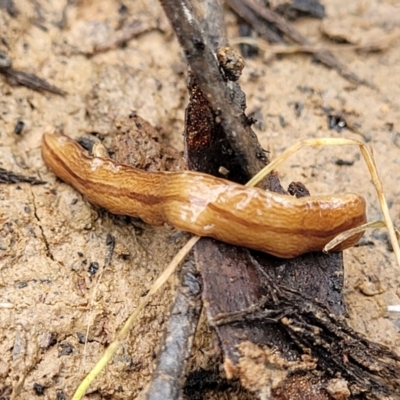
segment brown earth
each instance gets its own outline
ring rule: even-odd
[[[70,398],[79,383],[97,360],[150,285],[184,242],[186,235],[167,227],[156,228],[111,215],[90,205],[79,193],[59,181],[45,166],[40,155],[41,135],[46,131],[55,129],[76,138],[94,131],[106,138],[115,128],[115,122],[134,111],[154,125],[166,142],[182,150],[183,119],[187,96],[185,84],[186,65],[180,48],[158,3],[141,1],[126,2],[129,12],[125,14],[121,2],[83,0],[67,7],[67,1],[20,0],[15,3],[20,13],[14,17],[0,8],[0,48],[12,58],[14,68],[37,75],[68,93],[65,97],[10,84],[0,76],[0,167],[27,176],[35,176],[46,181],[46,185],[14,184],[0,185],[0,398],[35,399],[34,383],[44,387],[44,399]],[[396,39],[381,52],[336,51],[337,57],[371,86],[355,86],[321,64],[311,63],[311,56],[298,54],[277,57],[266,55],[248,61],[240,82],[247,96],[248,113],[254,113],[257,119],[256,130],[261,142],[273,157],[300,139],[316,137],[347,137],[366,141],[372,146],[395,224],[400,225],[400,186],[398,182],[400,151],[400,39]],[[399,273],[384,230],[367,233],[359,246],[345,252],[345,296],[351,327],[400,353],[400,315],[387,312],[387,304],[400,304]],[[124,344],[90,388],[88,399],[112,398],[117,399],[135,398],[149,382],[173,295],[174,281],[155,297]],[[367,199],[369,220],[380,219],[379,203],[358,148],[320,148],[302,150],[278,169],[283,181],[302,180],[313,194],[359,192]],[[400,31],[400,5],[398,1],[358,0],[324,0],[328,16],[324,21],[301,19],[294,24],[312,43],[332,45],[327,36],[335,36],[354,44],[366,43]],[[137,20],[150,29],[122,47],[90,55],[95,45],[107,42],[121,25]],[[327,114],[342,115],[350,128],[338,132],[328,129]],[[227,10],[226,15],[229,37],[237,37],[236,17]],[[116,248],[111,263],[105,266],[108,252],[107,235],[115,237]],[[13,133],[18,120],[26,123],[20,135]],[[211,341],[202,354],[212,353],[217,343]],[[93,276],[87,271],[98,263],[99,271]],[[86,346],[81,342],[86,335],[89,341]]]

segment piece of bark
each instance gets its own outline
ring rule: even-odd
[[[220,243],[212,239],[203,239],[197,245],[196,260],[203,279],[203,295],[211,323],[220,314],[236,313],[258,304],[273,288],[266,286],[264,282],[264,270],[270,270],[274,277],[277,286],[298,288],[303,293],[305,298],[316,299],[329,306],[331,311],[339,315],[344,313],[344,307],[340,290],[343,282],[343,275],[336,274],[342,266],[342,258],[340,253],[332,256],[314,254],[310,255],[304,255],[293,260],[285,260]],[[282,340],[282,333],[272,325],[262,327],[262,323],[238,328],[227,325],[217,329],[220,336],[225,339],[221,341],[227,358],[235,365],[238,360],[237,346],[244,338],[260,345],[268,344],[273,346],[279,343],[288,351],[291,347],[290,341]],[[310,257],[320,264],[314,271],[310,267]],[[218,271],[213,270],[210,265],[217,265]]]

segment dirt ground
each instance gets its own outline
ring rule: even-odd
[[[185,82],[186,65],[182,52],[158,3],[137,0],[122,3],[117,1],[17,0],[15,4],[20,13],[14,17],[0,8],[0,48],[12,58],[14,68],[37,75],[67,92],[65,97],[11,85],[0,75],[0,168],[46,180],[46,185],[14,184],[0,186],[0,399],[33,399],[43,390],[43,399],[70,399],[79,383],[97,360],[150,285],[185,241],[185,235],[169,227],[156,228],[122,217],[115,217],[89,204],[79,193],[55,178],[42,161],[40,151],[42,133],[54,129],[75,138],[94,132],[106,138],[115,128],[115,122],[134,111],[154,125],[166,141],[181,150],[184,114],[187,97]],[[272,158],[300,139],[316,137],[346,137],[366,141],[372,146],[395,224],[400,225],[400,187],[398,180],[400,153],[400,42],[399,38],[381,52],[336,51],[337,57],[371,86],[351,84],[334,71],[312,61],[309,55],[270,56],[266,54],[247,61],[240,83],[247,96],[248,112],[258,119],[255,129],[264,148],[269,150]],[[387,345],[400,354],[400,314],[386,312],[388,304],[400,304],[400,267],[396,264],[384,229],[366,234],[359,245],[345,252],[345,298],[351,326],[371,339]],[[147,307],[128,339],[92,385],[86,399],[134,399],[144,390],[150,379],[176,281],[172,281]],[[363,160],[357,148],[304,149],[279,168],[282,181],[302,180],[313,194],[359,192],[367,199],[369,220],[380,219],[379,204]],[[366,43],[400,31],[400,2],[396,0],[324,0],[328,17],[324,20],[301,19],[294,24],[312,43],[332,45],[326,36],[336,36],[355,44]],[[107,42],[117,34],[119,27],[139,20],[148,30],[122,47],[90,55],[95,45]],[[349,127],[339,132],[328,128],[328,115],[343,115]],[[229,38],[238,37],[236,16],[226,11]],[[111,263],[107,264],[109,234],[115,238],[115,250]],[[13,131],[19,120],[26,124],[19,135]],[[201,352],[211,352],[215,343]],[[98,267],[95,276],[89,273]]]

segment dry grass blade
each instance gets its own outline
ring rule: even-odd
[[[337,245],[341,243],[355,234],[363,232],[369,229],[383,228],[386,227],[386,223],[383,221],[378,220],[380,221],[375,221],[364,224],[352,229],[346,231],[342,233],[337,236],[326,245],[323,250],[324,252],[328,252],[335,248]]]
[[[163,285],[175,271],[176,269],[191,249],[200,238],[194,235],[175,256],[163,273],[157,278],[144,298],[143,298],[138,306],[125,323],[124,325],[117,335],[116,339],[110,344],[100,359],[78,387],[72,399],[73,400],[79,400],[84,396],[87,389],[93,381],[103,369],[112,357],[121,344],[126,338],[128,334],[139,314],[150,301],[152,297]]]

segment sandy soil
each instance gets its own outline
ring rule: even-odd
[[[154,125],[166,141],[181,150],[184,112],[187,98],[183,55],[157,2],[133,1],[126,3],[128,14],[119,2],[84,0],[66,8],[67,1],[18,0],[16,4],[20,14],[13,18],[0,8],[1,49],[12,58],[14,68],[36,74],[67,92],[64,97],[11,85],[0,76],[0,167],[45,180],[45,185],[14,184],[0,186],[0,395],[3,399],[31,399],[36,397],[38,385],[44,388],[44,399],[68,399],[150,285],[184,241],[185,235],[170,228],[156,228],[121,217],[115,217],[90,205],[81,195],[55,178],[44,165],[40,155],[41,137],[44,131],[56,129],[76,138],[94,131],[106,138],[115,128],[115,121],[134,111]],[[273,157],[300,139],[329,136],[361,139],[372,145],[394,221],[400,226],[400,188],[398,181],[400,150],[400,47],[398,39],[384,51],[372,53],[337,51],[337,57],[373,87],[355,86],[305,55],[272,57],[268,54],[248,61],[240,84],[247,95],[248,113],[254,113],[259,121],[256,126],[260,141]],[[346,271],[345,292],[350,324],[358,331],[400,353],[400,315],[386,312],[387,304],[400,304],[399,272],[384,229],[366,234],[359,246],[345,252]],[[173,296],[174,281],[156,296],[122,347],[91,387],[87,399],[134,399],[146,386],[153,370],[158,346]],[[355,148],[304,149],[279,168],[283,181],[302,180],[315,195],[358,191],[367,199],[369,220],[380,219],[379,204],[359,150]],[[324,0],[328,17],[323,21],[304,19],[295,23],[296,27],[314,43],[332,44],[326,37],[335,35],[357,44],[400,31],[400,5],[398,1],[358,0]],[[149,31],[129,41],[125,47],[88,56],[94,45],[110,40],[121,25],[138,20],[149,27]],[[343,115],[351,129],[329,130],[327,113]],[[111,263],[107,264],[107,235],[115,237],[116,248]],[[226,17],[230,37],[237,36],[236,17],[228,11]],[[18,120],[26,123],[20,136],[13,132]],[[99,271],[94,276],[88,272],[98,263]],[[65,25],[60,29],[65,8]]]

